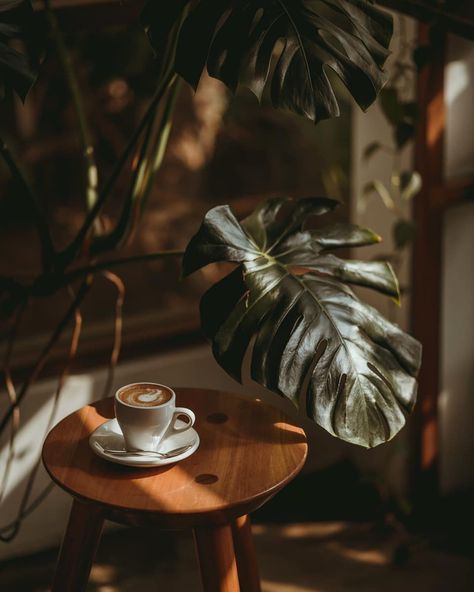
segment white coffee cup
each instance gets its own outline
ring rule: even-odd
[[[156,383],[140,382],[126,385],[118,389],[115,395],[115,414],[125,440],[125,445],[128,450],[156,450],[163,439],[174,433],[183,432],[191,428],[195,421],[195,416],[191,409],[176,407],[176,394],[170,387]],[[127,403],[119,396],[132,390],[139,393],[137,397],[142,397],[143,403]],[[163,393],[164,401],[153,404],[154,391]],[[185,425],[177,425],[178,418],[185,418]],[[144,387],[142,394],[139,387]]]

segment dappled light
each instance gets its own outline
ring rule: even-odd
[[[0,3],[0,429],[0,590],[11,592],[319,592],[470,592],[474,581],[472,509],[474,498],[473,362],[474,226],[474,14],[471,0],[429,0],[5,0]]]

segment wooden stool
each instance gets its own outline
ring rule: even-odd
[[[247,400],[225,392],[200,389],[177,388],[177,404],[193,409],[196,415],[195,427],[201,438],[200,447],[192,456],[178,463],[158,468],[137,469],[114,464],[97,457],[89,447],[88,440],[90,433],[106,420],[114,417],[113,398],[105,399],[84,407],[65,418],[49,433],[43,448],[43,462],[52,479],[74,497],[68,524],[59,557],[52,592],[78,592],[85,589],[104,520],[108,519],[122,524],[172,529],[193,528],[204,592],[259,592],[260,586],[248,514],[262,505],[299,473],[306,458],[307,446],[304,432],[282,412],[259,401]]]

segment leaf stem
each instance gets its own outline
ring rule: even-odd
[[[169,86],[175,78],[176,74],[170,73],[167,78],[163,80],[142,119],[130,138],[129,142],[101,191],[97,200],[88,214],[76,236],[68,246],[59,254],[61,266],[65,267],[71,263],[81,249],[85,239],[91,227],[106,201],[108,196],[141,134],[149,122],[154,113],[156,106],[162,98]]]
[[[94,255],[103,251],[123,246],[131,239],[144,211],[151,188],[153,180],[163,161],[167,146],[172,125],[172,117],[176,99],[180,85],[179,77],[173,77],[166,88],[169,92],[161,117],[161,121],[150,152],[155,155],[151,166],[148,159],[150,142],[155,122],[155,118],[160,102],[155,103],[147,125],[145,136],[139,154],[137,165],[133,173],[129,193],[126,198],[120,217],[114,228],[107,236],[99,237],[90,245],[90,253]],[[188,11],[189,6],[184,12],[180,22],[176,29],[173,41],[165,55],[163,79],[167,80],[173,69],[173,62],[172,58],[176,49],[179,27]]]
[[[143,179],[144,179],[141,191],[140,199],[143,203],[142,210],[146,203],[152,187],[154,177],[161,167],[166,151],[173,123],[173,113],[180,86],[181,81],[178,77],[173,83],[166,103],[158,131],[156,136],[157,140],[154,146],[154,157],[153,161],[148,169],[144,174]]]
[[[119,217],[113,229],[106,235],[96,237],[90,246],[90,254],[95,255],[122,245],[126,242],[127,238],[131,233],[133,207],[135,200],[135,188],[140,179],[143,174],[143,170],[154,123],[155,117],[159,104],[156,104],[152,115],[147,126],[141,148],[137,151],[132,163],[138,155],[138,160],[135,167],[132,172],[131,187],[126,197]]]
[[[61,320],[57,325],[45,346],[38,357],[36,362],[31,372],[22,385],[17,395],[16,405],[11,405],[4,415],[0,422],[0,436],[9,423],[15,408],[19,406],[27,393],[31,385],[37,378],[43,368],[49,354],[52,349],[61,336],[66,327],[76,314],[76,310],[80,305],[92,285],[93,277],[89,274],[84,280],[81,285],[74,300]]]
[[[100,262],[90,266],[74,269],[64,275],[64,280],[68,283],[82,276],[94,273],[101,270],[107,270],[111,268],[132,263],[139,262],[152,261],[163,258],[184,256],[184,250],[170,250],[168,251],[164,251],[122,258]]]

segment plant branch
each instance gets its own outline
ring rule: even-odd
[[[136,187],[138,186],[146,168],[146,161],[147,153],[154,125],[156,112],[159,106],[158,102],[154,107],[153,113],[150,117],[145,133],[141,148],[137,150],[136,154],[132,162],[133,169],[129,192],[126,198],[119,218],[115,226],[111,232],[104,236],[97,237],[90,246],[90,255],[96,255],[103,251],[112,249],[125,243],[131,232],[133,207],[137,197]]]
[[[93,207],[89,212],[82,226],[73,240],[60,254],[60,264],[65,267],[72,262],[82,248],[85,239],[91,227],[106,201],[108,196],[141,134],[147,125],[154,112],[155,108],[176,76],[176,74],[170,73],[168,77],[161,83],[145,114],[133,134],[120,158],[117,162],[113,171],[100,192],[98,198]]]
[[[4,140],[0,137],[0,152],[11,173],[14,180],[20,188],[20,192],[25,198],[35,217],[36,227],[41,243],[41,251],[43,271],[49,271],[54,257],[54,249],[48,223],[44,212],[40,206],[38,200],[17,163],[12,153]]]
[[[72,270],[64,275],[64,281],[68,283],[87,274],[92,274],[96,272],[131,263],[140,262],[153,261],[158,259],[185,255],[183,250],[170,250],[147,254],[134,256],[105,261],[89,266]]]
[[[88,275],[83,281],[74,300],[69,307],[66,313],[56,327],[40,354],[31,372],[28,377],[24,382],[19,391],[16,401],[16,406],[20,405],[28,390],[31,384],[35,381],[42,369],[51,350],[54,346],[61,336],[64,330],[69,323],[76,315],[76,311],[92,285],[93,279],[93,275]],[[13,414],[15,406],[10,406],[0,422],[0,435],[2,434],[9,422]]]
[[[159,126],[150,150],[149,147],[155,121],[151,117],[131,180],[131,186],[118,221],[112,231],[106,236],[98,236],[90,246],[91,256],[101,252],[119,247],[123,247],[133,236],[145,207],[153,184],[153,179],[162,165],[172,126],[172,116],[180,83],[177,77],[170,85]],[[155,114],[158,107],[158,103],[155,108]]]
[[[11,466],[14,459],[15,453],[14,447],[16,435],[20,425],[20,410],[17,404],[17,396],[15,387],[11,372],[11,360],[17,336],[26,306],[26,301],[17,311],[12,325],[12,329],[8,338],[4,362],[4,380],[10,402],[10,406],[14,408],[8,447],[7,459],[0,485],[0,504],[6,489]]]
[[[140,200],[143,202],[142,211],[147,202],[153,183],[154,177],[161,167],[163,162],[171,131],[173,122],[173,113],[181,83],[181,79],[176,79],[171,87],[157,134],[153,151],[155,155],[152,163],[144,175],[142,187],[138,187],[141,192]]]
[[[105,271],[101,274],[116,287],[117,293],[115,308],[114,329],[114,336],[107,377],[103,393],[102,398],[109,396],[115,373],[116,366],[119,358],[122,342],[123,318],[123,305],[125,297],[125,286],[121,278],[114,273],[107,271]]]
[[[34,506],[37,500],[42,498],[44,492],[38,496],[29,506],[28,503],[31,495],[38,471],[41,465],[41,456],[38,457],[29,475],[19,507],[17,515],[14,521],[0,529],[0,541],[8,542],[14,539],[19,532],[23,519],[27,514],[31,506]],[[73,330],[67,359],[59,377],[54,397],[45,432],[45,438],[52,427],[55,418],[62,390],[66,379],[70,369],[71,364],[75,357],[77,352],[82,325],[82,315],[78,306],[74,313],[75,321]],[[68,291],[72,301],[74,301],[74,293],[69,286]]]
[[[66,45],[58,20],[51,7],[50,0],[44,0],[46,15],[52,34],[59,60],[63,69],[77,116],[86,172],[86,201],[88,212],[92,209],[98,198],[98,174],[94,154],[94,148],[88,124],[83,101],[78,82],[71,59],[71,57]]]
[[[6,525],[0,528],[0,540],[7,543],[11,541],[16,535],[18,531],[17,529],[18,519],[22,520],[32,513],[36,509],[55,487],[55,483],[50,482],[35,498],[24,510],[20,516],[18,516],[12,521]]]

